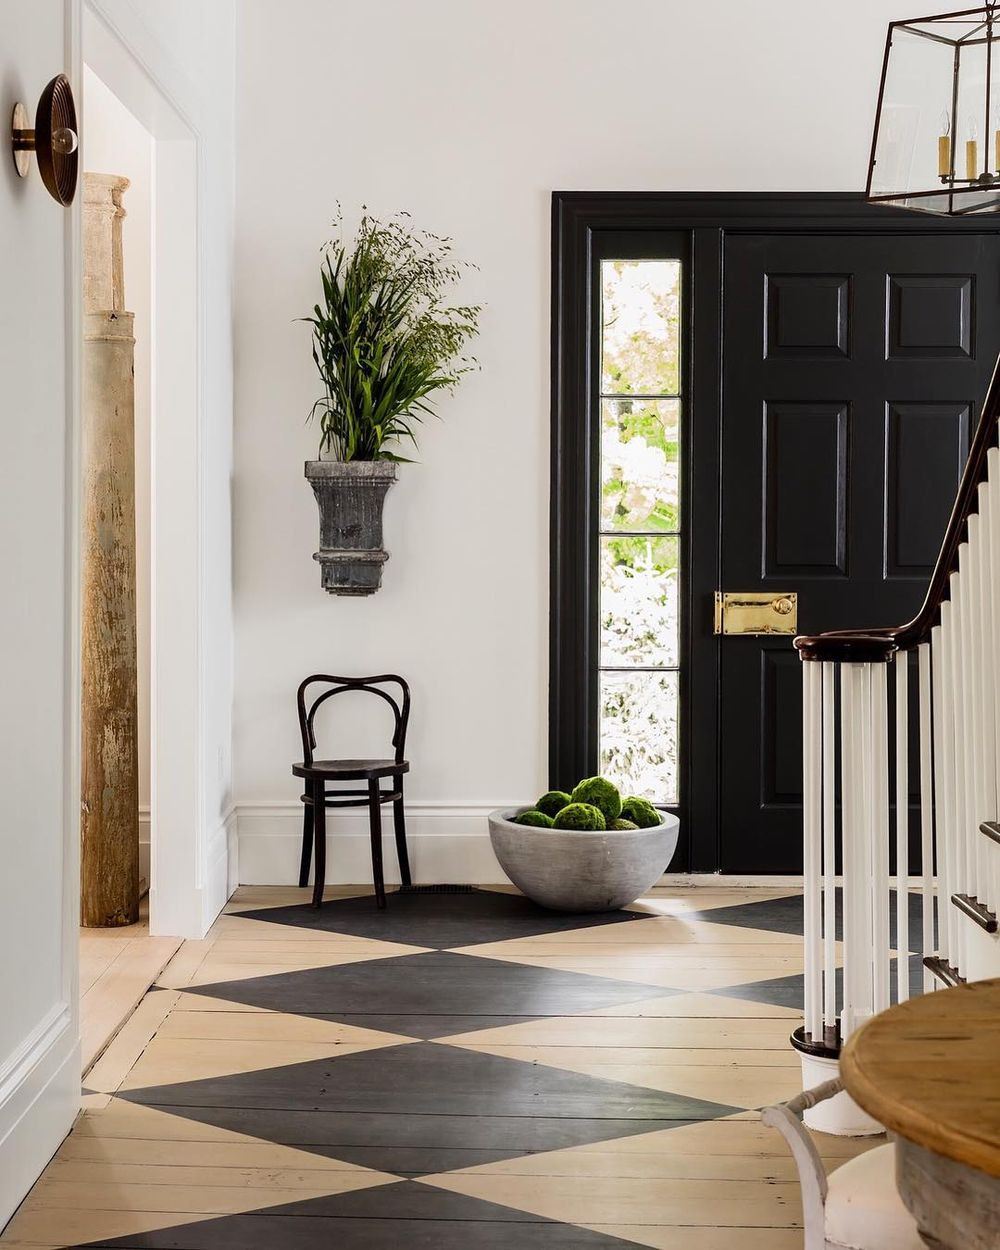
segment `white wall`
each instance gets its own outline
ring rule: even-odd
[[[443,862],[446,879],[487,873],[482,811],[497,801],[529,798],[544,784],[546,761],[550,197],[553,189],[845,190],[863,187],[886,22],[900,13],[899,0],[849,0],[834,11],[794,0],[719,5],[692,0],[473,0],[385,0],[332,4],[325,0],[243,0],[238,69],[236,556],[237,659],[235,745],[243,880],[289,879],[295,865],[296,791],[287,769],[297,750],[292,700],[298,678],[312,670],[400,670],[414,687],[412,796],[418,831],[480,835],[457,840],[451,862],[422,838],[415,864],[425,878]],[[406,208],[419,225],[454,236],[463,255],[482,266],[461,294],[487,305],[478,351],[483,372],[465,382],[422,436],[420,466],[405,468],[386,505],[387,563],[382,592],[360,601],[326,597],[318,586],[316,509],[301,469],[316,440],[302,422],[317,392],[306,327],[295,322],[316,300],[318,258],[338,199],[351,214],[363,203],[379,214]],[[353,838],[332,869],[351,881],[366,868],[363,843]]]
[[[33,159],[29,178],[20,181],[6,152],[0,163],[0,236],[4,240],[3,279],[0,283],[0,374],[5,380],[0,412],[0,566],[3,570],[3,608],[0,620],[0,849],[0,1227],[70,1127],[78,1105],[79,1075],[76,926],[78,912],[79,704],[75,437],[78,394],[78,280],[79,210],[59,207],[45,191]],[[58,0],[38,0],[30,5],[4,6],[0,65],[0,115],[8,119],[17,100],[25,102],[32,117],[41,89],[57,72],[67,72],[80,99],[76,4]]]
[[[137,674],[139,807],[140,811],[140,878],[149,884],[150,723],[150,489],[152,209],[153,137],[93,71],[84,67],[84,104],[87,122],[82,137],[82,165],[87,172],[123,175],[131,181],[124,195],[123,250],[126,307],[134,314],[134,386]]]

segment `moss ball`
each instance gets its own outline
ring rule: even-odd
[[[551,828],[553,823],[552,818],[542,811],[535,809],[528,809],[514,818],[514,823],[521,825],[545,828]]]
[[[572,793],[571,800],[574,804],[580,803],[593,805],[599,809],[604,817],[606,824],[610,824],[622,814],[622,800],[618,789],[608,780],[600,776],[584,779],[577,785]]]
[[[546,793],[539,798],[535,806],[537,810],[552,818],[556,816],[558,812],[571,803],[570,794],[559,790],[554,790]]]
[[[640,828],[648,828],[662,823],[661,813],[646,799],[634,795],[626,798],[622,806],[621,814],[623,818],[633,822]]]
[[[606,827],[605,819],[600,809],[591,804],[574,802],[566,806],[558,813],[553,822],[553,826],[558,829],[594,831],[603,831]]]
[[[616,831],[639,830],[639,825],[628,819],[620,818],[611,823],[608,827],[611,830]]]

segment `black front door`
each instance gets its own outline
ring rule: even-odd
[[[730,235],[725,243],[721,512],[721,590],[797,593],[800,633],[903,623],[918,609],[943,534],[975,421],[1000,345],[1000,247],[995,236],[944,237],[937,235]],[[789,637],[726,637],[720,638],[720,868],[728,873],[801,871],[801,670]]]
[[[743,874],[801,872],[801,668],[789,637],[716,636],[712,628],[715,591],[798,595],[798,632],[902,623],[917,609],[938,550],[967,448],[1000,346],[1000,219],[950,219],[872,206],[852,195],[727,195],[558,193],[554,198],[554,275],[550,737],[550,783],[561,787],[608,764],[601,746],[604,687],[611,681],[670,691],[672,702],[636,699],[624,748],[651,758],[672,744],[675,782],[666,803],[680,814],[683,835],[672,869]],[[674,594],[675,612],[637,613],[642,653],[608,658],[604,553],[630,545],[643,549],[620,573],[634,591],[647,565]],[[658,295],[650,277],[632,320],[644,357],[674,363],[654,387],[602,367],[628,327],[604,281],[608,262],[623,281],[631,265],[662,276],[677,265],[678,280]],[[658,456],[657,508],[643,506],[641,525],[617,512]],[[613,438],[631,454],[608,459],[609,405]]]

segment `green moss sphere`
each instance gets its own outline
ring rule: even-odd
[[[553,826],[558,829],[594,831],[603,831],[606,827],[605,819],[600,809],[589,803],[573,802],[566,806],[558,813],[553,822]]]
[[[626,797],[622,807],[621,814],[624,819],[634,822],[639,828],[648,828],[662,823],[662,817],[658,810],[646,799],[634,796]]]
[[[608,780],[600,776],[583,779],[575,788],[570,798],[573,804],[589,804],[598,808],[604,817],[606,825],[609,825],[622,814],[622,800],[618,789]]]
[[[608,827],[610,830],[617,831],[638,830],[639,825],[628,819],[620,818],[612,822]]]
[[[561,809],[569,805],[571,799],[568,793],[557,790],[553,790],[546,793],[539,798],[535,806],[538,811],[543,813],[553,819]]]
[[[552,818],[542,811],[535,809],[529,809],[514,818],[514,823],[521,825],[545,828],[551,828],[553,824]]]

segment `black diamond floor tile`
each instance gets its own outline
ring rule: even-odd
[[[686,1126],[695,1120],[617,1120],[605,1117],[564,1119],[547,1116],[491,1116],[487,1127],[476,1117],[443,1114],[407,1116],[391,1113],[344,1113],[306,1110],[184,1105],[156,1101],[157,1110],[189,1120],[377,1170],[401,1176],[425,1176],[502,1160],[577,1146],[583,1136],[589,1141],[610,1140]],[[169,1097],[169,1090],[156,1091],[156,1097]]]
[[[798,974],[759,982],[716,989],[712,993],[756,1002],[800,1009],[804,1008],[804,975]],[[922,993],[923,967],[920,955],[911,955],[908,960],[909,966],[909,990],[911,997]],[[893,958],[890,969],[890,1002],[895,1003],[898,997],[896,962]],[[836,968],[837,1001],[841,1003],[843,992],[843,968]]]
[[[624,911],[576,914],[555,912],[540,907],[520,895],[476,889],[468,894],[436,895],[390,893],[386,911],[377,910],[372,896],[328,900],[319,911],[306,904],[238,912],[240,917],[310,929],[409,944],[440,950],[617,923],[637,923],[650,918],[647,914]]]
[[[291,1014],[314,1015],[409,1036],[431,1038],[533,1018],[581,1013],[672,993],[662,987],[443,951],[428,952],[189,987],[190,993]],[[482,1017],[481,1025],[468,1023]]]
[[[409,1181],[234,1215],[224,1216],[105,1241],[86,1243],[86,1250],[102,1246],[133,1250],[273,1250],[278,1246],[307,1250],[381,1250],[402,1245],[411,1250],[637,1250],[637,1243],[552,1221],[507,1207]]]
[[[736,998],[759,1003],[792,1008],[802,1010],[804,1005],[804,979],[801,973],[747,984],[731,986],[712,990],[713,994]],[[841,978],[838,974],[838,985]]]
[[[367,1151],[362,1158],[339,1144],[318,1153],[397,1172],[414,1172],[412,1142],[406,1139],[414,1121],[441,1143],[442,1131],[429,1121],[466,1117],[476,1121],[461,1144],[475,1149],[470,1158],[457,1145],[452,1168],[532,1152],[513,1148],[509,1121],[540,1116],[557,1123],[560,1145],[579,1145],[730,1114],[739,1108],[428,1041],[222,1077],[126,1091],[119,1097],[186,1116],[188,1107],[198,1108],[195,1118],[224,1127],[234,1126],[228,1114],[219,1120],[218,1109],[240,1109],[240,1131],[268,1140],[273,1127],[308,1150],[305,1137],[324,1132],[331,1143],[349,1138]],[[372,1117],[397,1116],[396,1140],[386,1143],[384,1121],[372,1124]],[[319,1130],[314,1117],[335,1117]],[[423,1171],[443,1170],[437,1157]],[[372,1147],[379,1147],[379,1162],[372,1162]],[[399,1159],[393,1157],[393,1146],[403,1147]],[[257,1118],[257,1109],[271,1114]]]
[[[804,929],[804,908],[802,894],[795,894],[780,898],[740,903],[732,906],[689,913],[688,919],[789,934],[801,937]],[[911,950],[915,950],[922,930],[922,895],[910,892],[908,896],[908,919]],[[889,912],[890,945],[896,945],[897,924],[895,890],[890,892]],[[842,941],[842,891],[838,888],[836,904],[836,938]]]

